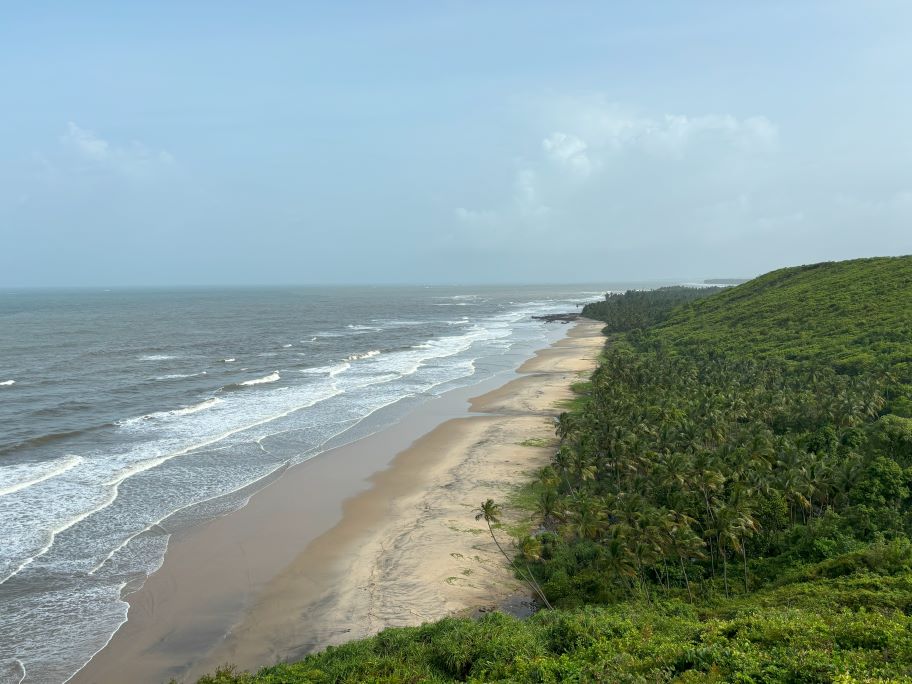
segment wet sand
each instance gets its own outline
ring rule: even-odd
[[[523,590],[472,511],[487,497],[503,502],[515,487],[548,461],[555,442],[554,419],[571,395],[570,385],[591,372],[604,340],[599,322],[581,321],[563,338],[519,367],[516,378],[501,387],[488,383],[452,392],[419,408],[392,427],[295,467],[252,497],[247,507],[173,537],[162,567],[148,579],[141,590],[129,596],[129,618],[105,648],[70,681],[83,684],[187,682],[228,662],[247,670],[295,658],[330,645],[373,634],[386,627],[417,624],[476,607],[496,604]],[[468,413],[465,399],[486,389],[490,391],[469,401]],[[529,439],[548,446],[527,446]]]

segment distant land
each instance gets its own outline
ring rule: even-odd
[[[737,285],[742,284],[749,281],[751,279],[737,278],[713,278],[704,280],[704,284],[709,285]]]

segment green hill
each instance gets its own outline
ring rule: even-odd
[[[610,335],[602,361],[571,411],[562,415],[556,428],[562,444],[550,464],[525,485],[513,505],[527,507],[537,530],[516,540],[518,563],[555,607],[522,622],[494,613],[478,621],[449,619],[415,628],[385,630],[382,634],[251,675],[220,672],[203,683],[394,682],[912,682],[912,396],[910,392],[912,256],[820,264],[776,271],[739,286],[669,307],[669,293],[626,293],[610,299],[606,311],[623,331]]]
[[[655,331],[655,335],[683,349],[709,344],[714,348],[729,353],[749,353],[755,356],[774,357],[793,362],[827,363],[841,372],[856,373],[876,368],[892,370],[907,383],[912,381],[912,256],[877,258],[818,264],[774,271],[681,309]]]

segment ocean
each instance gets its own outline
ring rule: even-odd
[[[245,505],[249,497],[288,467],[389,425],[418,403],[453,388],[470,385],[512,369],[560,333],[560,325],[533,320],[532,315],[577,310],[577,304],[598,299],[606,289],[595,286],[531,287],[342,287],[152,290],[87,290],[0,292],[0,682],[64,682],[106,643],[126,618],[125,594],[135,590],[161,564],[171,533]]]

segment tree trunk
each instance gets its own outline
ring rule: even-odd
[[[745,593],[749,593],[748,565],[747,562],[746,550],[746,546],[744,541],[742,538],[741,544],[743,563],[744,569],[744,573]]]
[[[690,585],[683,558],[679,557],[679,559],[684,577],[686,586],[691,603],[693,603],[693,596]]]
[[[493,540],[497,547],[507,560],[509,564],[520,576],[527,585],[541,598],[545,605],[549,610],[553,610],[553,607],[548,600],[543,591],[535,580],[530,571],[527,579],[514,562],[501,546],[494,533],[490,521],[486,519],[486,522]]]
[[[724,550],[720,548],[720,553],[722,557],[723,565],[724,585],[725,589],[726,597],[729,597],[729,587],[727,573],[727,561],[726,556]]]

